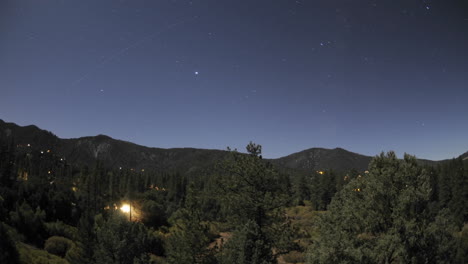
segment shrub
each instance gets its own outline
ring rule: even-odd
[[[66,254],[69,249],[73,246],[73,242],[70,240],[64,237],[56,236],[52,236],[45,242],[45,246],[44,249],[48,252],[55,255],[59,256],[63,258]]]
[[[77,229],[77,228],[66,224],[60,221],[55,221],[57,222],[53,222],[45,223],[45,228],[49,236],[59,236],[67,238],[71,240],[72,240],[76,239]]]

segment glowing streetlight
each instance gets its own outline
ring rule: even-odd
[[[126,213],[130,213],[130,211],[131,209],[129,204],[123,204],[121,208],[120,208],[122,212]]]

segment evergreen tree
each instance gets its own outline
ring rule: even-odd
[[[291,231],[282,209],[288,204],[289,198],[283,191],[279,174],[270,164],[263,161],[261,157],[261,146],[251,142],[247,147],[249,154],[245,155],[232,151],[232,158],[224,163],[223,170],[224,174],[220,182],[220,196],[225,207],[228,211],[228,219],[232,226],[238,228],[231,240],[227,242],[226,246],[221,255],[234,263],[276,263],[276,257],[286,251],[293,246],[291,239]],[[247,245],[256,245],[253,250],[248,249]]]
[[[15,154],[14,151],[14,143],[13,139],[10,139],[9,142],[6,140],[1,140],[0,143],[0,186],[8,187],[12,187],[15,180],[14,167]]]
[[[445,215],[441,215],[435,219],[431,217],[429,206],[431,190],[430,185],[430,177],[418,164],[414,157],[406,155],[403,161],[397,159],[392,151],[386,155],[382,154],[374,159],[369,166],[369,173],[350,182],[343,189],[333,200],[327,212],[323,214],[318,223],[320,237],[310,249],[308,263],[452,263],[454,250],[452,233],[454,229],[453,221]]]
[[[173,226],[166,246],[168,263],[185,264],[208,263],[212,260],[212,256],[211,251],[207,248],[210,240],[208,236],[208,227],[206,223],[202,221],[202,213],[200,209],[200,198],[192,183],[188,190],[187,198],[185,202],[185,206],[174,214],[170,221]]]
[[[310,185],[306,176],[306,175],[303,174],[298,177],[294,186],[295,202],[296,205],[304,205],[304,200],[310,200],[311,198],[310,189]]]
[[[153,239],[147,228],[142,224],[128,221],[127,217],[118,212],[114,212],[106,221],[100,214],[96,218],[95,225],[97,242],[94,257],[97,263],[133,264],[135,261],[140,262],[147,263],[149,259],[148,252],[150,252],[150,247],[153,246]]]
[[[456,159],[451,162],[451,166],[452,186],[451,190],[452,194],[452,198],[448,205],[455,218],[457,225],[461,227],[463,223],[468,222],[468,177],[467,173],[464,168],[463,161],[460,159]]]
[[[265,234],[254,221],[248,221],[247,223],[241,226],[234,232],[232,237],[228,242],[220,258],[220,264],[261,264],[276,263],[276,259],[272,252],[272,244],[268,239]]]
[[[94,219],[92,215],[90,215],[89,211],[84,211],[80,218],[78,225],[78,232],[77,237],[76,246],[72,247],[67,254],[67,260],[74,264],[81,264],[94,263],[94,257],[93,257],[96,245],[96,234],[94,228]]]
[[[28,242],[32,243],[41,247],[42,247],[43,241],[46,236],[46,232],[44,227],[45,213],[38,206],[34,211],[31,207],[27,202],[23,202],[21,205],[17,206],[15,211],[10,212],[10,220],[12,225],[21,233],[26,236]]]
[[[9,235],[7,230],[3,223],[1,221],[0,224],[0,263],[4,263],[13,264],[19,263],[19,255],[14,242]]]

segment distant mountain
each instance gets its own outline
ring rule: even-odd
[[[312,148],[277,159],[271,161],[273,163],[281,167],[303,170],[312,171],[330,169],[330,168],[337,171],[344,171],[353,168],[362,171],[366,170],[372,158],[372,157],[351,152],[341,148],[330,149],[318,148]]]
[[[462,160],[468,160],[468,152],[463,153],[465,154],[460,155],[460,158],[462,158]]]
[[[14,143],[19,147],[27,147],[28,145],[32,148],[46,152],[48,151],[64,158],[69,162],[76,165],[85,165],[92,166],[97,158],[103,162],[106,167],[123,168],[138,170],[145,169],[169,172],[174,171],[184,172],[204,169],[214,164],[225,157],[228,153],[228,151],[188,148],[174,148],[170,149],[154,148],[147,147],[116,139],[103,135],[70,139],[61,139],[50,132],[42,130],[35,126],[19,126],[13,123],[6,123],[0,119],[0,137],[14,138]]]
[[[172,148],[168,149],[147,147],[124,141],[114,139],[108,136],[102,135],[69,139],[60,139],[52,133],[32,125],[28,126],[19,126],[13,123],[7,123],[0,119],[0,137],[12,138],[17,147],[28,147],[44,151],[49,151],[64,158],[69,162],[76,165],[85,165],[92,166],[97,158],[107,167],[118,168],[131,168],[137,170],[145,169],[168,172],[200,172],[210,168],[228,155],[228,151],[207,149],[185,148]],[[341,148],[330,149],[318,148],[312,148],[277,159],[270,159],[271,162],[279,167],[287,170],[307,172],[312,171],[330,169],[337,171],[345,171],[353,168],[362,171],[366,170],[372,157],[351,152]],[[432,165],[438,162],[427,160],[420,160],[422,164]],[[460,156],[468,160],[468,152]]]

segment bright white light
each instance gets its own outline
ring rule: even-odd
[[[194,72],[196,76],[197,75],[200,73],[197,71]]]
[[[120,208],[122,212],[127,213],[131,212],[130,211],[130,205],[126,204],[123,204],[121,208]]]

